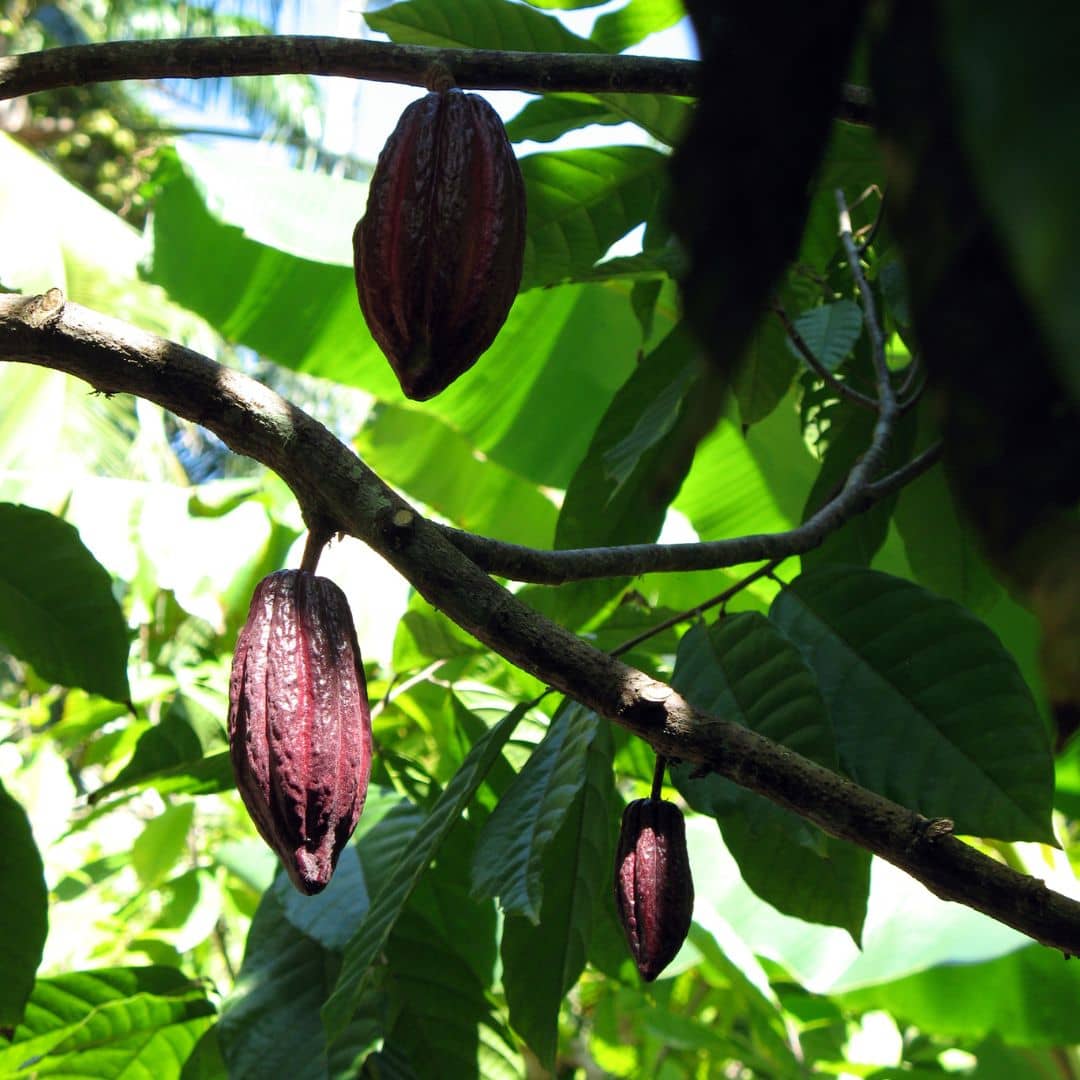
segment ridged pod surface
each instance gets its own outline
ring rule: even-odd
[[[371,182],[366,212],[353,233],[354,262],[359,303],[372,335],[388,358],[405,395],[423,401],[439,393],[475,363],[494,340],[513,303],[521,280],[525,235],[526,200],[521,172],[499,115],[482,97],[453,88],[431,93],[407,107],[380,154]]]
[[[653,981],[678,953],[689,931],[692,917],[694,893],[686,844],[684,819],[676,804],[657,799],[639,799],[628,804],[623,814],[615,868],[615,897],[617,909],[632,956],[643,979]]]
[[[315,894],[327,886],[340,855],[354,829],[365,802],[371,763],[371,724],[361,657],[347,598],[334,582],[304,571],[286,569],[263,578],[254,592],[247,620],[238,638],[231,672],[228,729],[231,757],[239,793],[260,834],[279,856],[294,885],[304,894]]]

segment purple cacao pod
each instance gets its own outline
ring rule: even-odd
[[[407,107],[381,152],[370,183],[366,214],[353,231],[354,262],[359,303],[372,336],[387,356],[406,397],[421,401],[436,395],[468,369],[493,342],[510,309],[521,281],[525,236],[526,200],[521,172],[499,115],[482,97],[455,88],[430,93]]]
[[[615,899],[618,912],[632,956],[643,979],[653,981],[678,953],[689,931],[692,917],[694,894],[686,843],[684,819],[680,810],[675,804],[661,800],[641,799],[628,804],[623,814],[615,868]]]
[[[304,571],[284,570],[265,577],[256,588],[247,620],[238,638],[231,671],[228,728],[231,758],[238,790],[260,834],[279,856],[295,887],[309,895],[325,888],[364,807],[371,765],[371,726],[364,674],[352,616],[344,593],[332,581]]]

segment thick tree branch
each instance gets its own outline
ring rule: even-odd
[[[492,90],[507,89],[538,92],[569,91],[597,93],[656,93],[695,96],[701,65],[691,60],[603,54],[548,53],[439,48],[320,36],[239,36],[115,42],[58,48],[0,58],[0,99],[66,86],[133,79],[206,78],[247,75],[307,74],[345,77],[423,86],[429,67],[438,60],[447,66],[461,87]]]
[[[433,604],[488,646],[538,678],[648,741],[660,755],[697,763],[808,818],[829,833],[861,845],[908,872],[941,898],[959,901],[1068,954],[1080,954],[1080,904],[957,841],[947,822],[931,821],[869,791],[735,723],[698,712],[672,689],[589,645],[533,611],[499,586],[387,486],[352,452],[316,421],[255,381],[180,346],[70,303],[54,290],[42,297],[0,296],[0,356],[73,373],[101,391],[134,393],[209,428],[237,452],[253,457],[278,473],[295,493],[309,521],[328,522],[370,544]]]
[[[61,87],[130,79],[211,78],[246,75],[304,74],[334,76],[424,86],[428,69],[436,60],[446,65],[463,88],[491,90],[509,89],[530,92],[641,93],[697,96],[701,64],[692,60],[605,54],[549,53],[440,48],[320,36],[295,35],[129,41],[65,47],[0,58],[0,100]],[[872,118],[872,102],[867,88],[845,84],[836,110],[839,118],[866,125]]]

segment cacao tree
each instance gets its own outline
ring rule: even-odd
[[[161,140],[139,196],[147,221],[140,234],[12,138],[0,140],[0,834],[1,1076],[314,1076],[1079,1076],[1077,843],[1080,610],[1078,287],[1076,19],[972,2],[807,5],[797,13],[631,0],[570,29],[579,0],[402,0],[364,15],[382,41],[284,35],[99,42],[0,52],[0,101],[141,80],[337,75],[504,103],[503,90],[534,95],[505,118],[524,197],[524,249],[498,246],[521,222],[443,181],[442,243],[392,184],[382,189],[371,249],[397,252],[397,223],[421,243],[361,285],[366,316],[384,328],[419,295],[425,335],[442,332],[429,299],[483,314],[484,341],[408,398],[360,310],[351,236],[368,203],[366,183],[194,142]],[[478,178],[500,140],[461,129],[429,140]],[[640,55],[640,42],[689,15],[700,60]],[[487,243],[497,280],[440,268],[473,266]],[[545,145],[588,128],[583,146]]]

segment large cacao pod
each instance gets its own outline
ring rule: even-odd
[[[615,897],[617,909],[632,956],[643,979],[653,981],[679,951],[689,931],[693,908],[694,892],[686,844],[684,819],[676,804],[658,799],[641,799],[629,803],[623,814],[615,868]]]
[[[355,631],[346,596],[332,581],[304,571],[284,570],[265,577],[255,590],[247,620],[238,638],[231,671],[228,728],[231,758],[239,792],[260,834],[279,856],[295,887],[309,895],[325,888],[364,807],[371,764],[371,727],[365,680]]]
[[[370,185],[366,212],[353,233],[354,262],[359,303],[372,335],[388,358],[406,397],[423,401],[439,393],[475,363],[493,341],[506,318],[520,285],[525,237],[525,194],[521,173],[499,115],[482,97],[453,88],[430,93],[407,107],[380,154]]]

